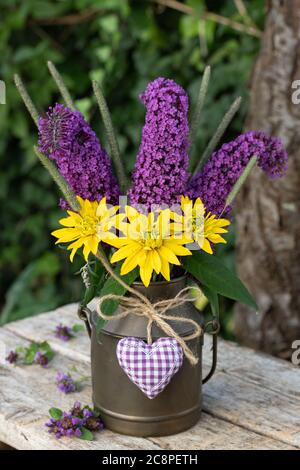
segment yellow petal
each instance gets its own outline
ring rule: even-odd
[[[199,196],[195,201],[194,206],[203,206],[203,203],[201,199],[200,198]]]
[[[98,202],[98,206],[96,210],[96,216],[98,217],[105,216],[103,215],[107,212],[106,197],[103,197],[99,203]]]
[[[191,251],[186,248],[171,241],[166,241],[164,242],[164,246],[165,246],[171,250],[175,255],[182,256],[192,255]]]
[[[216,233],[228,233],[228,230],[220,227],[214,227],[213,232]]]
[[[147,257],[147,252],[145,250],[141,249],[136,255],[137,259],[137,264],[141,267],[143,267],[146,261]]]
[[[186,236],[182,233],[175,233],[174,235],[170,237],[170,241],[173,241],[177,244],[184,245],[184,244],[188,244],[193,242],[193,239],[187,236]]]
[[[82,219],[81,215],[75,212],[68,210],[67,212],[69,216],[73,219],[76,224],[81,224],[82,220]]]
[[[50,234],[59,239],[57,242],[58,243],[63,243],[75,240],[76,238],[80,237],[80,233],[77,229],[73,228],[63,228],[65,229],[60,229],[56,230]]]
[[[159,274],[161,269],[161,259],[157,251],[156,250],[152,250],[150,253],[151,257],[151,263],[153,268],[157,274]]]
[[[175,232],[179,232],[180,233],[184,232],[185,228],[185,226],[183,222],[173,222],[175,223],[171,223],[170,226],[171,231]]]
[[[130,243],[131,241],[130,239],[123,237],[122,238],[118,237],[110,237],[109,235],[104,238],[105,243],[106,243],[116,248],[119,248]]]
[[[182,196],[181,199],[181,206],[183,211],[184,209],[184,207],[188,205],[192,204],[192,202],[189,198],[188,196]]]
[[[162,257],[170,263],[177,265],[180,265],[180,263],[176,255],[167,247],[163,245],[158,250],[161,257]]]
[[[137,265],[137,259],[135,254],[134,254],[130,256],[123,262],[120,273],[122,275],[124,275],[128,273],[134,269]]]
[[[227,243],[227,242],[224,238],[217,234],[212,234],[207,237],[211,242],[216,243]]]
[[[84,201],[80,196],[76,196],[77,199],[80,205],[80,207],[83,207],[84,205]]]
[[[217,219],[215,223],[216,223],[217,226],[222,227],[230,225],[230,221],[226,219],[224,219],[220,218],[222,219]]]
[[[83,249],[83,254],[86,261],[88,261],[88,257],[91,250],[90,249],[88,245],[85,245]]]
[[[149,259],[150,251],[147,255],[147,257],[145,263],[143,267],[140,267],[140,276],[143,283],[146,287],[148,287],[150,283],[152,275],[153,269],[151,263]]]
[[[98,250],[99,240],[97,236],[95,235],[88,237],[86,242],[85,245],[87,245],[92,253],[95,254],[96,254],[97,250]]]
[[[123,221],[125,214],[116,214],[118,215],[111,216],[108,218],[107,223],[108,229],[114,227],[119,230],[121,230],[125,223]],[[103,222],[105,222],[104,220]]]
[[[72,250],[70,254],[70,259],[72,263],[73,261],[74,256],[77,251],[83,244],[83,240],[81,239],[80,239],[70,244],[67,248],[68,250]]]
[[[210,244],[208,240],[206,239],[204,239],[202,246],[199,247],[201,248],[206,252],[210,254],[213,254],[213,252]]]
[[[128,218],[131,223],[135,218],[139,216],[139,213],[134,207],[130,206],[125,206],[125,211],[126,215]]]
[[[77,249],[81,247],[83,245],[84,241],[82,238],[80,239],[79,239],[70,244],[67,248],[68,250],[76,248]]]
[[[181,224],[183,224],[183,217],[182,215],[175,212],[176,211],[171,211],[170,216],[173,221],[174,219],[174,222]]]
[[[77,224],[76,223],[73,217],[66,217],[68,218],[63,218],[59,220],[60,225],[63,225],[65,227],[73,227]]]
[[[166,280],[169,281],[170,281],[170,266],[168,262],[162,258],[161,259],[161,273]]]
[[[113,263],[117,262],[136,253],[141,250],[141,245],[137,244],[139,243],[132,242],[122,247],[116,252],[112,255],[111,260],[112,264]]]

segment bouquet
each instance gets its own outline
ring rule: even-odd
[[[106,101],[98,83],[93,82],[93,88],[106,131],[110,148],[109,153],[102,146],[99,139],[81,113],[77,110],[61,77],[53,64],[49,63],[49,69],[61,92],[65,103],[52,106],[45,115],[39,116],[20,78],[16,76],[15,81],[27,107],[38,127],[39,139],[35,152],[61,190],[60,207],[67,213],[59,222],[62,227],[52,232],[57,244],[66,246],[72,262],[75,255],[83,254],[82,272],[86,288],[82,308],[97,296],[105,300],[101,305],[102,316],[99,320],[99,330],[107,317],[116,311],[118,304],[131,288],[133,282],[139,280],[147,287],[153,282],[169,281],[185,272],[198,284],[209,301],[214,315],[219,311],[218,296],[221,295],[247,304],[257,310],[256,302],[240,280],[224,266],[214,252],[217,244],[225,243],[235,197],[255,164],[271,178],[278,178],[285,173],[287,166],[287,154],[279,138],[269,136],[261,131],[250,131],[218,147],[220,140],[239,106],[240,98],[236,100],[224,117],[194,169],[190,168],[189,157],[194,145],[197,128],[209,81],[210,67],[205,69],[191,123],[189,124],[189,102],[187,92],[171,79],[157,78],[149,83],[140,98],[146,110],[145,123],[142,130],[141,141],[131,179],[127,178]]]

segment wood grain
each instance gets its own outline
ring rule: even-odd
[[[0,330],[0,440],[19,449],[176,449],[180,450],[197,449],[295,449],[300,448],[300,369],[292,366],[288,363],[221,340],[219,346],[219,363],[216,375],[204,387],[204,399],[202,416],[198,424],[186,432],[173,436],[144,439],[118,435],[106,430],[97,434],[95,441],[89,442],[73,439],[62,439],[58,441],[46,432],[44,425],[49,407],[54,406],[67,410],[77,399],[84,403],[91,404],[91,386],[88,381],[81,391],[67,396],[58,392],[55,385],[55,375],[58,370],[67,371],[76,366],[80,374],[89,375],[89,340],[85,332],[80,332],[75,339],[65,343],[54,337],[53,331],[57,323],[61,322],[68,325],[78,323],[75,303],[50,312],[17,322],[10,323]],[[57,353],[47,369],[42,369],[38,366],[9,366],[4,361],[4,357],[10,350],[21,344],[27,344],[31,340],[48,340]],[[210,338],[206,337],[204,349],[204,365],[207,370],[210,363]]]

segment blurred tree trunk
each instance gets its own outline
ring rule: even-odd
[[[289,171],[285,178],[277,181],[269,181],[260,169],[254,170],[239,197],[237,211],[238,238],[237,243],[237,254],[238,272],[257,300],[260,311],[258,315],[241,305],[236,305],[235,316],[235,333],[241,343],[287,359],[292,353],[291,346],[293,341],[300,338],[300,191],[300,104],[292,104],[292,82],[300,78],[300,0],[273,0],[267,3],[267,13],[265,29],[260,53],[253,71],[250,108],[247,123],[247,130],[262,130],[281,137],[289,153]]]

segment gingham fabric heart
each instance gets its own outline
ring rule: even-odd
[[[144,394],[151,400],[161,393],[181,367],[183,360],[183,351],[176,339],[167,337],[160,338],[151,345],[146,344],[143,340],[133,337],[126,337],[119,341],[117,347],[117,357],[120,365],[131,381],[139,387]]]

